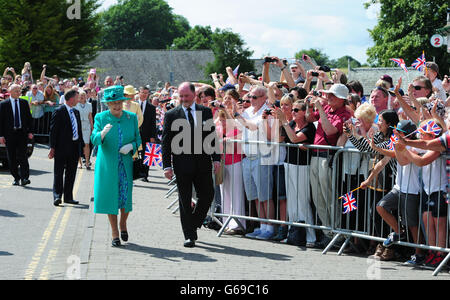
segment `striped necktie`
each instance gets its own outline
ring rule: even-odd
[[[74,114],[73,108],[71,108],[69,113],[71,121],[72,126],[73,138],[74,142],[76,140],[78,140],[78,134],[77,123]]]

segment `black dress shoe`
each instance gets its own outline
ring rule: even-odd
[[[184,241],[184,247],[191,248],[195,247],[195,241],[196,240],[188,239]]]
[[[14,186],[19,186],[20,185],[19,180],[13,180],[15,181],[11,184]]]
[[[71,200],[67,200],[69,201],[65,201],[63,202],[67,204],[71,204],[76,205],[80,203],[77,201]]]
[[[127,240],[128,242],[128,233],[127,231],[123,231],[119,234],[121,234],[121,239],[126,242]]]
[[[121,246],[121,243],[119,238],[114,238],[112,241],[112,245],[113,247],[117,247]]]
[[[54,206],[59,206],[60,203],[61,205],[61,200],[62,199],[58,198],[53,200],[55,201],[53,202]]]
[[[141,181],[144,182],[149,182],[148,178],[142,178]]]
[[[32,182],[28,179],[22,179],[21,182],[21,186],[25,186],[31,183]]]

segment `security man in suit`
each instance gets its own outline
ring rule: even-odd
[[[13,185],[20,185],[24,186],[30,184],[29,175],[29,165],[27,155],[27,145],[29,139],[33,139],[32,129],[33,120],[31,114],[29,105],[27,101],[19,98],[21,95],[21,86],[14,84],[9,87],[10,98],[1,102],[0,103],[0,144],[6,144],[8,161],[10,171],[14,179]]]
[[[55,110],[52,116],[50,124],[50,145],[51,149],[48,157],[54,160],[54,178],[53,191],[54,205],[59,206],[64,198],[64,203],[73,204],[79,204],[73,198],[73,188],[75,180],[77,168],[77,164],[79,160],[84,143],[82,135],[80,113],[74,108],[78,102],[79,94],[76,89],[71,89],[65,93],[65,104]]]
[[[142,143],[142,157],[145,152],[146,143],[155,143],[156,133],[156,107],[151,104],[148,100],[149,96],[149,88],[145,87],[140,87],[139,92],[139,100],[138,102],[141,108],[143,115],[143,122],[140,128],[139,127]],[[145,174],[148,174],[149,167],[145,165]],[[141,180],[148,183],[147,176]]]
[[[170,181],[175,173],[179,196],[180,218],[185,239],[184,247],[194,247],[197,239],[197,229],[201,227],[214,197],[214,189],[212,177],[212,165],[216,173],[220,171],[220,155],[216,148],[217,140],[211,109],[195,103],[195,86],[191,83],[185,82],[180,85],[178,89],[181,105],[169,111],[165,115],[162,142],[162,151],[164,174]],[[192,186],[194,186],[198,199],[194,211],[191,206],[192,196]]]

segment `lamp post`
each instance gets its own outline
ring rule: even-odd
[[[170,63],[169,65],[170,69],[169,76],[169,81],[172,86],[174,78],[173,69],[173,64],[174,66],[173,57],[173,48],[176,46],[173,44],[171,44],[169,54],[169,59]]]

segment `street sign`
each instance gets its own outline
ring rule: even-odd
[[[444,40],[443,36],[439,34],[436,34],[432,36],[430,41],[433,47],[439,48],[440,47],[443,45]]]

